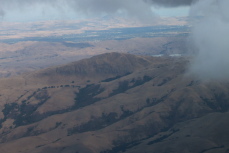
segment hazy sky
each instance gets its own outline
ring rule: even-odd
[[[105,15],[125,15],[123,16],[142,18],[148,20],[152,18],[156,15],[163,16],[187,16],[189,11],[189,4],[193,0],[160,0],[162,1],[154,0],[93,0],[6,0],[0,0],[0,15],[2,21],[26,21],[49,20],[76,19],[104,16]]]
[[[7,11],[3,17],[1,18],[3,22],[4,21],[23,21],[21,22],[28,21],[47,20],[55,20],[78,19],[83,19],[89,17],[96,17],[94,16],[87,15],[89,16],[87,16],[83,14],[75,12],[75,11],[70,8],[67,7],[62,9],[61,11],[51,7],[47,8],[49,9],[44,9],[48,6],[37,6],[35,7],[22,10],[18,9],[20,10]],[[153,13],[162,17],[173,17],[184,16],[188,16],[189,11],[189,7],[168,8],[159,7],[151,7],[152,11],[152,15]]]
[[[185,6],[181,6],[181,7],[170,8],[158,7],[152,7],[152,10],[157,14],[163,17],[176,17],[183,16],[187,16],[189,15],[189,11],[190,7]]]

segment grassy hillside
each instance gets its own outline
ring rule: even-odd
[[[159,57],[149,57],[120,53],[107,53],[58,67],[54,67],[20,76],[14,78],[0,79],[0,86],[1,92],[0,101],[1,109],[0,150],[6,153],[48,153],[52,152],[59,153],[86,153],[147,152],[173,152],[198,153],[227,152],[229,148],[229,142],[227,136],[229,131],[227,118],[229,106],[229,86],[228,82],[211,81],[202,81],[190,76],[186,75],[187,68],[189,61],[185,58]]]

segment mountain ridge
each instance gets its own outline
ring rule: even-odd
[[[13,94],[10,99],[5,98],[1,98],[1,105],[3,106],[1,118],[0,141],[0,149],[7,153],[15,153],[20,152],[27,153],[44,153],[48,152],[65,153],[73,153],[78,152],[87,153],[140,152],[138,151],[153,152],[166,152],[170,151],[177,152],[216,152],[220,150],[225,153],[228,150],[229,142],[226,137],[219,143],[224,133],[219,131],[228,132],[227,128],[219,127],[222,123],[227,127],[227,119],[223,115],[227,116],[229,107],[229,86],[228,82],[213,81],[202,81],[192,76],[186,76],[189,59],[181,57],[176,58],[172,57],[149,57],[120,53],[108,53],[62,66],[47,69],[26,75],[20,76],[26,80],[20,79],[16,87],[21,89],[20,92],[14,89],[15,85],[9,84],[5,91],[15,90],[3,93],[1,97],[6,97]],[[206,145],[196,145],[195,141],[200,143],[202,142]],[[216,135],[213,137],[209,136],[212,131]],[[212,126],[209,130],[203,130],[209,126]],[[12,84],[13,77],[8,80]],[[3,79],[6,85],[8,79]],[[4,99],[9,101],[4,104]],[[213,127],[219,130],[215,131]]]

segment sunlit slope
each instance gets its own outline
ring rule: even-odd
[[[59,153],[74,153],[79,152],[84,153],[133,152],[185,152],[189,153],[198,152],[225,152],[228,150],[229,142],[226,136],[229,131],[227,119],[229,106],[229,85],[227,82],[209,81],[201,81],[186,75],[188,60],[183,58],[149,57],[138,56],[129,54],[113,53],[107,53],[65,65],[51,68],[12,78],[1,80],[1,104],[2,108],[0,138],[0,150],[6,153],[48,153],[52,152]]]

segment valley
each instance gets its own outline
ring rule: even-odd
[[[137,54],[138,55],[155,55],[162,54],[167,55],[174,54],[189,55],[190,53],[185,50],[186,45],[185,41],[186,37],[157,37],[153,38],[135,38],[124,40],[107,40],[96,42],[70,42],[66,41],[62,42],[44,42],[30,41],[20,42],[13,44],[9,44],[1,43],[0,54],[0,77],[6,77],[13,76],[27,72],[58,65],[65,64],[79,60],[84,58],[89,57],[103,53],[116,52]]]
[[[96,19],[81,20],[55,21],[29,22],[30,23],[16,22],[2,22],[0,29],[0,77],[8,77],[54,66],[65,64],[103,53],[116,52],[137,54],[138,55],[155,55],[162,54],[166,55],[175,54],[180,54],[185,55],[190,53],[190,51],[186,51],[186,44],[185,42],[190,32],[190,28],[186,22],[187,18],[169,18],[161,19],[153,24],[147,24],[135,21],[136,20],[125,20],[119,17],[107,17]]]

